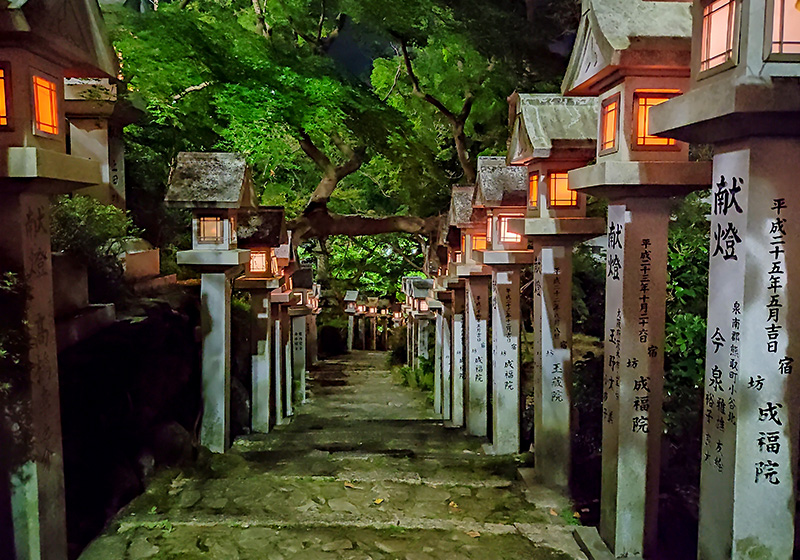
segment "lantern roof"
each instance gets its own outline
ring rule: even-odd
[[[507,159],[509,164],[523,164],[533,159],[551,157],[554,148],[577,149],[589,149],[594,151],[597,133],[597,117],[598,103],[595,97],[566,97],[559,94],[520,94],[515,92],[509,99],[509,115],[512,137]]]
[[[65,77],[115,77],[118,73],[117,58],[112,48],[98,4],[96,0],[15,0],[11,2],[0,0],[0,47],[19,47],[34,53],[64,68]]]
[[[356,302],[358,298],[358,294],[359,294],[358,290],[348,290],[345,295],[344,300],[346,302]]]
[[[623,77],[621,70],[653,76],[688,75],[689,71],[692,26],[691,3],[683,1],[623,0],[583,0],[581,18],[574,47],[562,85],[562,93],[573,95],[597,95]]]
[[[415,298],[427,298],[433,289],[434,283],[433,279],[428,279],[415,277],[411,279],[411,296]]]
[[[478,158],[478,174],[473,201],[474,206],[492,207],[511,206],[526,206],[528,193],[528,170],[524,167],[507,165],[505,157],[491,157],[483,156]]]
[[[240,248],[277,247],[288,242],[288,235],[286,229],[284,208],[276,206],[261,206],[257,208],[246,208],[239,212],[237,226],[238,245]]]
[[[250,172],[243,155],[235,153],[218,153],[180,152],[171,173],[165,201],[169,206],[188,208],[223,208],[234,209],[254,206],[255,197],[250,176]]]
[[[465,227],[472,223],[474,210],[472,203],[474,197],[475,185],[453,185],[451,195],[451,201],[448,218],[449,226],[460,227]]]

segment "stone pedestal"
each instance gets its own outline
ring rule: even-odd
[[[463,289],[453,291],[452,338],[451,352],[452,356],[452,407],[450,427],[459,428],[464,427],[464,414],[465,408],[464,395],[466,376],[465,360],[464,325],[465,298]]]
[[[441,313],[437,313],[435,320],[434,368],[433,391],[433,399],[434,413],[438,415],[442,415],[443,409],[443,377],[442,373],[443,337],[444,328],[443,330],[444,319]]]
[[[572,406],[571,401],[572,371],[572,244],[568,245],[537,247],[534,265],[534,335],[535,339],[534,390],[534,440],[537,477],[545,484],[568,487],[571,461],[571,424]]]
[[[253,292],[251,299],[253,318],[252,340],[255,344],[254,353],[252,357],[252,431],[260,433],[268,433],[270,429],[272,388],[271,383],[272,372],[271,353],[272,341],[269,327],[270,323],[269,316],[270,305],[267,292]]]
[[[488,321],[490,305],[489,292],[490,277],[472,277],[466,281],[466,326],[467,330],[466,343],[467,386],[466,413],[466,427],[469,434],[477,436],[486,436],[488,428],[488,351]]]
[[[606,285],[606,328],[603,403],[602,476],[600,533],[617,557],[650,554],[654,549],[656,540],[662,422],[663,352],[664,342],[664,309],[666,293],[667,230],[670,202],[663,198],[631,198],[610,202],[608,209],[608,239]]]
[[[307,319],[305,315],[301,315],[292,317],[292,340],[291,344],[292,348],[292,363],[294,395],[294,403],[302,403],[306,402],[306,381],[307,359]]]
[[[518,453],[520,449],[520,372],[519,349],[520,319],[520,273],[518,267],[492,266],[492,406],[491,447],[487,450],[493,454],[511,454]]]
[[[800,342],[800,316],[792,310],[792,292],[800,299],[800,285],[791,281],[791,273],[800,274],[800,206],[796,196],[800,165],[800,139],[765,139],[749,139],[746,144],[716,146],[713,167],[709,297],[706,374],[704,396],[699,539],[699,559],[706,560],[729,558],[789,558],[793,555],[798,451],[798,374],[792,371]]]
[[[352,353],[353,347],[354,325],[354,318],[351,314],[348,318],[347,341],[347,351]]]
[[[27,290],[28,298],[19,304],[29,342],[27,352],[21,357],[28,362],[10,377],[0,374],[0,381],[10,381],[9,394],[14,402],[10,402],[0,393],[0,406],[19,431],[13,434],[13,447],[2,450],[4,466],[10,466],[11,502],[14,543],[0,543],[0,548],[16,549],[17,558],[29,559],[60,560],[65,557],[67,549],[59,388],[53,303],[50,236],[49,227],[49,197],[43,194],[24,193],[0,196],[0,221],[3,225],[3,233],[0,237],[0,255],[3,259],[1,269],[18,273]],[[8,435],[0,434],[4,442]],[[0,480],[7,480],[3,472]]]
[[[216,453],[224,453],[230,443],[230,303],[232,287],[227,273],[202,273],[201,278],[202,331],[203,335],[202,349],[202,386],[203,412],[200,435],[200,443]]]

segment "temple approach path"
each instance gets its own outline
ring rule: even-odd
[[[435,420],[422,392],[400,385],[387,369],[385,352],[356,352],[342,359],[323,362],[311,372],[311,401],[295,409],[294,421],[267,434],[238,438],[229,454],[204,456],[192,469],[164,471],[154,477],[146,492],[121,511],[101,536],[82,554],[81,560],[197,559],[234,560],[400,559],[553,560],[585,558],[575,544],[567,520],[571,512],[563,498],[542,488],[528,488],[517,478],[515,459],[485,456],[481,452],[481,440],[445,428]]]

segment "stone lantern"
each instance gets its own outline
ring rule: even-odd
[[[193,153],[181,152],[171,173],[165,201],[168,206],[192,210],[192,249],[177,253],[178,264],[194,266],[201,271],[202,341],[203,414],[199,441],[213,452],[223,453],[230,444],[230,319],[232,281],[243,273],[250,257],[249,250],[239,249],[235,225],[238,212],[242,209],[254,207],[255,197],[250,179],[250,173],[243,157],[232,153]]]
[[[354,318],[356,311],[356,304],[358,297],[358,290],[350,290],[346,292],[344,299],[345,307],[345,312],[348,316],[347,347],[348,352],[352,352],[353,347],[354,325]]]
[[[276,421],[277,416],[271,405],[272,400],[273,354],[270,292],[280,289],[283,283],[281,269],[274,251],[283,243],[287,242],[288,238],[285,227],[284,210],[280,207],[246,208],[238,213],[237,235],[239,247],[251,251],[244,276],[236,279],[234,284],[234,288],[249,292],[251,304],[252,399],[252,429],[256,432],[267,433]]]
[[[800,275],[795,244],[799,234],[800,206],[796,200],[800,163],[800,15],[796,2],[785,0],[693,1],[693,17],[690,90],[653,110],[651,132],[689,142],[713,145],[712,203],[707,347],[699,511],[699,557],[703,560],[746,557],[791,558],[796,540],[796,509],[798,474],[798,374],[791,371],[798,354],[795,341],[800,335],[800,317],[792,311],[792,292],[800,299],[800,291],[790,275]]]
[[[4,395],[12,395],[13,403],[0,396],[0,418],[6,418],[9,425],[0,425],[7,447],[0,452],[9,471],[0,474],[3,484],[10,483],[9,498],[11,512],[2,518],[11,520],[12,542],[4,541],[0,547],[19,558],[63,559],[67,556],[62,446],[49,222],[50,195],[70,192],[102,182],[101,164],[69,153],[64,108],[64,78],[112,78],[118,74],[118,65],[96,3],[80,0],[13,2],[0,0],[0,221],[4,229],[0,239],[0,271],[15,273],[28,295],[20,305],[20,316],[11,319],[20,325],[20,336],[29,340],[16,365],[0,359],[0,384],[8,387]]]
[[[492,415],[489,454],[511,454],[520,452],[520,268],[533,264],[533,252],[527,250],[527,241],[520,226],[527,209],[529,176],[526,168],[506,165],[505,157],[479,157],[478,162],[478,174],[472,206],[485,209],[487,215],[486,250],[471,252],[477,262],[490,267],[492,275]]]
[[[604,393],[603,398],[603,442],[600,535],[617,557],[653,554],[656,545],[662,423],[663,358],[666,290],[667,226],[674,199],[710,184],[710,168],[708,162],[689,162],[687,143],[653,136],[649,127],[651,108],[685,91],[689,84],[690,7],[686,2],[658,1],[584,0],[578,36],[561,90],[567,95],[599,96],[597,163],[568,172],[570,188],[608,199]]]
[[[414,349],[411,354],[412,367],[420,367],[419,358],[429,359],[429,351],[428,346],[430,334],[430,323],[434,316],[430,310],[428,298],[431,296],[433,288],[433,280],[417,277],[409,277],[406,286],[411,307],[410,312],[410,317],[413,324],[412,331],[412,341]],[[441,412],[434,407],[437,414]]]
[[[568,171],[583,166],[595,157],[597,126],[597,99],[542,94],[530,95],[515,93],[509,98],[512,136],[508,159],[510,164],[526,166],[528,173],[528,203],[524,229],[525,236],[532,242],[534,253],[533,327],[534,333],[534,440],[537,476],[546,483],[563,487],[568,487],[571,462],[571,442],[573,411],[571,395],[572,379],[572,254],[575,243],[604,234],[604,221],[600,218],[586,218],[586,195],[569,189]]]
[[[464,375],[464,410],[466,430],[469,434],[482,437],[487,435],[488,417],[488,353],[489,287],[491,279],[491,269],[478,261],[478,252],[487,249],[487,228],[486,209],[473,207],[475,186],[453,186],[449,218],[450,226],[459,230],[461,238],[462,260],[449,265],[449,276],[463,283],[463,289],[459,290],[460,283],[454,284],[454,322],[453,326],[454,348],[454,368],[464,368],[454,373],[455,378]],[[465,330],[463,350],[459,349],[460,330]],[[458,351],[462,351],[462,360],[457,359]],[[463,324],[458,323],[459,316],[463,317]]]

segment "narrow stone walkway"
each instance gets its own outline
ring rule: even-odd
[[[446,428],[435,420],[422,392],[400,385],[386,367],[386,353],[356,352],[344,359],[325,362],[312,372],[310,401],[297,409],[292,423],[267,434],[238,439],[229,454],[203,456],[193,469],[164,471],[155,477],[145,494],[134,500],[81,556],[81,560],[197,559],[236,560],[400,559],[405,560],[499,559],[556,560],[584,557],[575,544],[567,521],[571,512],[561,497],[542,488],[528,489],[517,479],[514,459],[483,456],[480,440]]]

